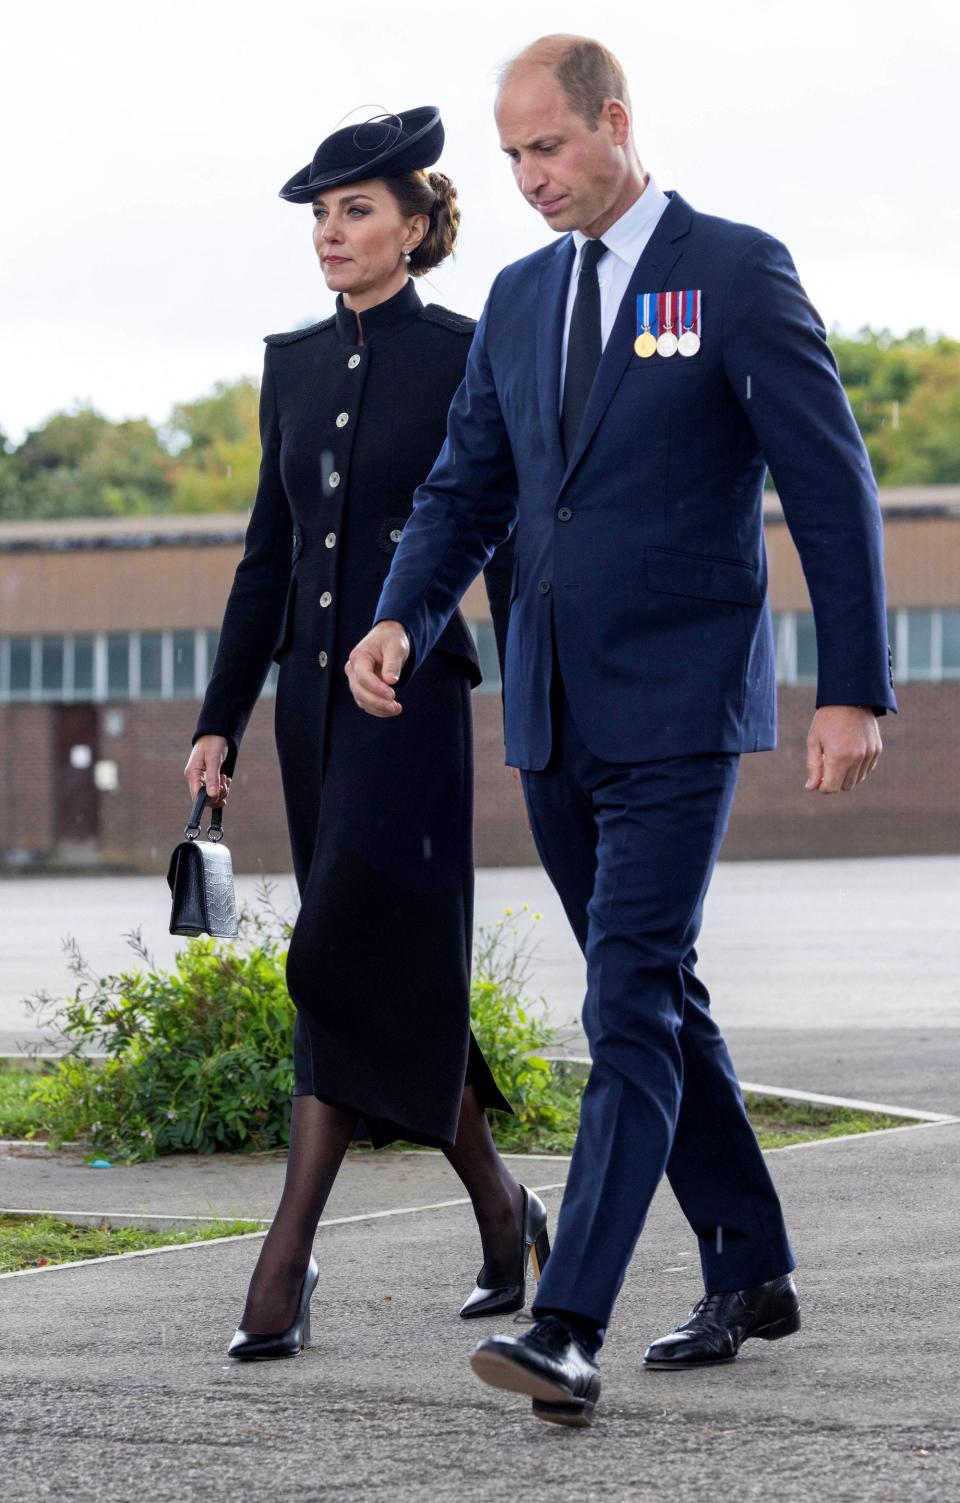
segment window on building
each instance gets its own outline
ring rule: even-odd
[[[792,612],[773,613],[773,622],[776,676],[779,683],[792,682],[794,675],[794,645],[795,641]]]
[[[207,678],[208,682],[212,673],[219,641],[219,630],[207,630],[205,634],[207,647]]]
[[[941,613],[942,639],[941,646],[941,673],[943,678],[960,678],[960,609],[944,609]]]
[[[50,636],[42,638],[41,649],[41,696],[46,699],[62,699],[64,694],[64,638]]]
[[[94,692],[95,672],[94,638],[92,634],[74,636],[73,642],[73,693],[75,698],[91,698]]]
[[[109,634],[107,638],[107,697],[111,699],[128,699],[130,694],[130,639],[128,634]]]
[[[162,633],[141,633],[140,638],[140,698],[161,698],[163,690],[163,654]]]
[[[9,691],[11,699],[26,699],[30,697],[32,673],[32,642],[30,637],[12,637],[9,646]]]
[[[797,613],[795,620],[796,628],[796,666],[795,681],[800,684],[808,684],[815,683],[817,678],[817,647],[813,613]]]
[[[478,693],[500,693],[502,684],[499,659],[493,623],[488,621],[470,622],[470,629],[476,645],[483,680],[478,689]]]
[[[173,667],[173,697],[193,697],[195,692],[196,650],[196,636],[194,632],[177,631],[173,633],[172,647]]]
[[[911,609],[906,612],[907,624],[907,652],[906,656],[907,676],[911,679],[928,679],[934,676],[934,612],[930,610]]]

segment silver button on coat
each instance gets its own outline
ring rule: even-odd
[[[336,426],[339,428],[343,428],[349,421],[349,414],[345,412],[341,412],[336,419]]]
[[[355,353],[350,356],[347,362],[348,369],[355,369],[360,363],[360,355]]]
[[[318,656],[318,660],[319,664],[322,668],[327,666],[328,660],[328,655],[326,651],[321,651]]]
[[[332,601],[332,595],[329,591],[325,591],[319,598],[319,603],[322,608],[328,608]]]
[[[333,470],[328,477],[328,484],[331,489],[335,489],[339,486],[341,478],[339,471]]]
[[[325,545],[327,549],[332,549],[336,543],[336,534],[331,531],[325,536]]]

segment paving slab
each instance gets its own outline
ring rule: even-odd
[[[785,1201],[800,1260],[804,1326],[799,1336],[777,1344],[750,1343],[738,1363],[710,1373],[644,1373],[640,1366],[644,1343],[671,1327],[697,1295],[699,1280],[690,1233],[667,1190],[658,1194],[626,1282],[604,1359],[605,1395],[593,1431],[567,1432],[533,1422],[527,1402],[479,1386],[465,1357],[483,1327],[466,1328],[453,1314],[477,1270],[476,1233],[467,1207],[322,1228],[316,1243],[322,1278],[314,1303],[315,1345],[296,1361],[238,1366],[223,1359],[256,1250],[256,1240],[0,1279],[0,1466],[9,1503],[68,1496],[82,1503],[219,1499],[389,1500],[394,1503],[525,1498],[568,1500],[804,1500],[826,1497],[841,1503],[952,1503],[960,1493],[957,1224],[960,1213],[960,1126],[936,1126],[774,1152],[767,1157]],[[552,1213],[560,1192],[545,1194]]]

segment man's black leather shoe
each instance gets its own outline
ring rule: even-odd
[[[531,1396],[534,1415],[545,1421],[573,1426],[590,1425],[601,1387],[599,1368],[564,1323],[553,1315],[535,1321],[521,1337],[494,1335],[481,1340],[471,1358],[471,1365],[478,1376],[491,1386]]]
[[[687,1321],[671,1334],[655,1341],[645,1351],[644,1366],[661,1369],[681,1369],[733,1361],[744,1340],[753,1337],[772,1341],[800,1330],[799,1302],[792,1274],[787,1274],[753,1289],[718,1293],[706,1296],[698,1302]]]

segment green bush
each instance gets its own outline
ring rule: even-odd
[[[53,1146],[84,1137],[95,1151],[116,1159],[145,1159],[174,1151],[261,1150],[285,1145],[289,1136],[294,1008],[284,981],[286,928],[245,912],[239,945],[204,938],[188,941],[178,953],[173,972],[158,970],[136,934],[129,937],[142,968],[100,979],[87,967],[74,942],[68,942],[69,965],[78,982],[71,997],[58,1002],[44,995],[34,1000],[34,1006],[70,1043],[70,1051],[54,1072],[37,1080],[33,1095]],[[83,1052],[97,1048],[109,1055],[106,1062],[88,1060]]]
[[[496,1141],[503,1150],[569,1151],[575,1138],[582,1084],[561,1072],[543,1056],[543,1052],[557,1046],[557,1031],[545,1020],[543,1001],[534,1004],[535,1012],[525,999],[534,951],[529,932],[520,932],[520,918],[508,909],[500,920],[479,929],[475,944],[471,1001],[471,1027],[499,1086],[514,1109],[514,1117],[496,1113],[492,1125]]]
[[[79,1139],[110,1159],[142,1160],[176,1151],[261,1150],[284,1146],[289,1137],[294,1009],[283,979],[290,925],[273,907],[270,887],[262,888],[259,912],[243,911],[239,942],[227,943],[204,938],[185,942],[170,973],[157,968],[137,933],[127,937],[141,965],[130,971],[101,978],[87,966],[74,941],[65,943],[76,988],[66,1000],[39,995],[31,1005],[70,1047],[54,1071],[36,1079],[31,1095],[36,1118],[54,1146]],[[553,1030],[523,1002],[531,955],[529,932],[521,934],[518,917],[509,912],[479,932],[471,1004],[474,1033],[516,1115],[495,1114],[494,1133],[503,1147],[568,1148],[575,1132],[579,1092],[542,1058],[542,1051],[556,1042]],[[107,1054],[106,1062],[86,1058],[93,1049]]]

